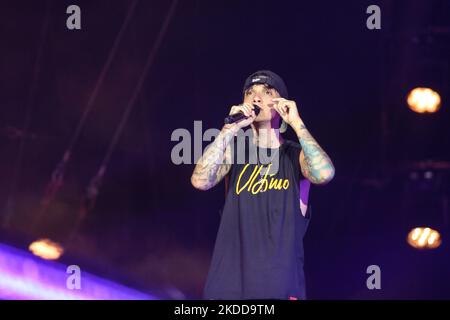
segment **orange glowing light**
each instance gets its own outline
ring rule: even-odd
[[[63,249],[59,244],[48,239],[40,239],[36,241],[35,241],[29,245],[29,250],[35,255],[47,260],[56,260],[62,255],[64,251]]]
[[[433,249],[439,247],[441,243],[441,237],[438,231],[432,229],[428,227],[418,227],[411,230],[408,235],[407,240],[410,245],[415,248],[420,249]]]
[[[423,88],[419,87],[412,90],[409,94],[407,98],[407,102],[411,110],[420,113],[433,113],[438,111],[440,107],[441,102],[441,98],[439,94],[435,91],[429,88]]]

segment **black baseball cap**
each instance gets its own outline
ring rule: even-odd
[[[245,81],[243,91],[244,92],[254,84],[266,84],[278,91],[281,97],[288,99],[288,91],[286,86],[283,80],[280,76],[273,72],[269,70],[260,70],[250,75]]]
[[[254,84],[266,84],[271,87],[278,91],[278,92],[282,98],[288,99],[288,91],[284,81],[280,76],[273,72],[269,70],[261,70],[252,74],[246,79],[244,84],[243,93]],[[287,128],[287,124],[282,120],[280,127],[280,132],[282,133],[286,132]]]

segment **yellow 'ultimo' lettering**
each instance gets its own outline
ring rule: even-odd
[[[260,192],[265,192],[272,189],[279,190],[287,190],[289,187],[289,179],[282,179],[272,178],[276,174],[271,174],[269,179],[268,176],[270,171],[271,163],[268,167],[264,176],[260,178],[260,180],[255,183],[256,178],[260,175],[263,165],[255,166],[252,173],[246,182],[241,186],[241,180],[243,175],[248,168],[250,164],[246,164],[239,175],[236,185],[236,194],[240,194],[243,190],[247,189],[247,191],[254,195]]]

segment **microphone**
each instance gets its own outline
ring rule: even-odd
[[[231,124],[239,121],[243,119],[247,119],[248,117],[243,114],[242,112],[238,112],[238,113],[231,115],[227,116],[224,120],[224,123],[227,124]],[[256,105],[253,105],[256,116],[260,113],[260,107]]]

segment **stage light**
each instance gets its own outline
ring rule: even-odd
[[[440,95],[435,91],[429,88],[418,87],[412,90],[409,94],[407,98],[407,102],[411,110],[420,113],[432,113],[436,112],[440,108],[441,100]]]
[[[48,239],[40,239],[30,244],[29,249],[33,254],[44,259],[49,260],[56,260],[62,255],[64,251],[63,249],[59,244]]]
[[[433,249],[439,247],[441,243],[441,238],[439,232],[428,227],[416,227],[409,232],[407,239],[408,243],[413,247],[419,249]]]

